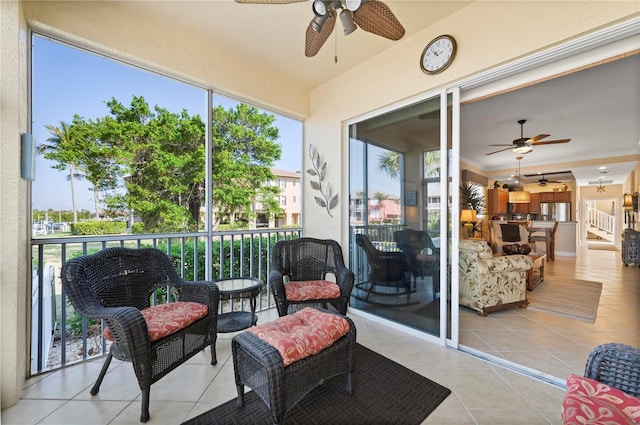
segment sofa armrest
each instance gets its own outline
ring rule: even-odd
[[[516,271],[520,270],[525,271],[529,270],[533,265],[533,261],[531,257],[527,255],[516,255],[501,256],[490,258],[482,258],[477,260],[477,267],[478,273],[484,274],[501,272]]]

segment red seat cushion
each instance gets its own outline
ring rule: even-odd
[[[201,318],[205,317],[208,312],[208,307],[204,304],[193,302],[174,302],[150,307],[140,311],[147,325],[150,339],[151,342],[158,340],[188,326]],[[104,331],[104,335],[107,340],[113,341],[113,335],[107,326]]]
[[[314,280],[310,281],[292,281],[285,283],[286,298],[290,301],[304,301],[322,299],[334,299],[340,297],[340,287],[334,282],[323,280]]]
[[[349,323],[344,317],[314,309],[309,306],[290,315],[281,317],[273,321],[250,328],[247,330],[277,349],[283,359],[284,367],[304,358],[317,353],[330,346],[349,331]]]
[[[572,373],[567,380],[567,391],[562,404],[562,419],[564,425],[579,425],[590,424],[594,425],[617,424],[640,424],[640,400],[622,391],[595,380],[577,375]]]

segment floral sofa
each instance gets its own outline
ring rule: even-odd
[[[460,258],[459,264],[460,282],[459,304],[477,310],[481,316],[486,316],[489,312],[502,309],[516,307],[526,307],[528,303],[526,296],[526,272],[534,265],[531,257],[524,255],[493,256],[492,250],[485,241],[467,240],[461,240],[459,244]]]

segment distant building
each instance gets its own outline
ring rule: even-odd
[[[370,198],[367,203],[368,217],[369,224],[376,223],[387,223],[391,221],[399,220],[401,217],[401,209],[400,204],[397,200],[391,199],[384,199],[380,200],[375,198]],[[364,198],[356,196],[350,198],[350,220],[352,224],[364,224],[365,202]]]
[[[301,211],[301,204],[300,200],[301,190],[301,173],[271,168],[271,171],[276,178],[268,183],[271,186],[276,186],[280,188],[279,201],[279,206],[284,210],[283,214],[277,217],[269,217],[264,210],[261,203],[257,201],[253,204],[253,209],[256,214],[256,227],[281,227],[286,225],[291,226],[297,226],[301,225],[300,219]]]

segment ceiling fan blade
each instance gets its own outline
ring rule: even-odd
[[[567,143],[572,139],[557,139],[559,140],[545,141],[532,143],[532,145],[537,146],[541,145],[556,144],[563,143]]]
[[[515,148],[516,146],[517,148],[517,145],[511,144],[490,144],[487,146],[510,146]]]
[[[509,150],[513,148],[514,147],[510,145],[510,147],[503,149],[492,152],[485,154],[486,155],[490,155],[501,152]]]
[[[570,169],[569,171],[549,172],[544,173],[528,174],[524,174],[525,177],[538,177],[545,178],[543,177],[547,175],[562,174],[569,174],[571,173]]]
[[[357,25],[365,31],[396,41],[400,39],[404,36],[405,32],[404,28],[387,5],[377,0],[363,0],[361,5],[353,14],[354,20]]]
[[[550,136],[549,134],[540,134],[536,136],[528,140],[527,139],[527,143],[533,143],[537,142],[537,141]]]
[[[310,23],[306,31],[305,56],[312,57],[316,55],[333,31],[335,23],[335,11],[331,10],[329,15],[323,25],[320,33],[315,31]]]
[[[305,1],[308,1],[306,0],[234,0],[238,3],[247,4],[287,4]]]

